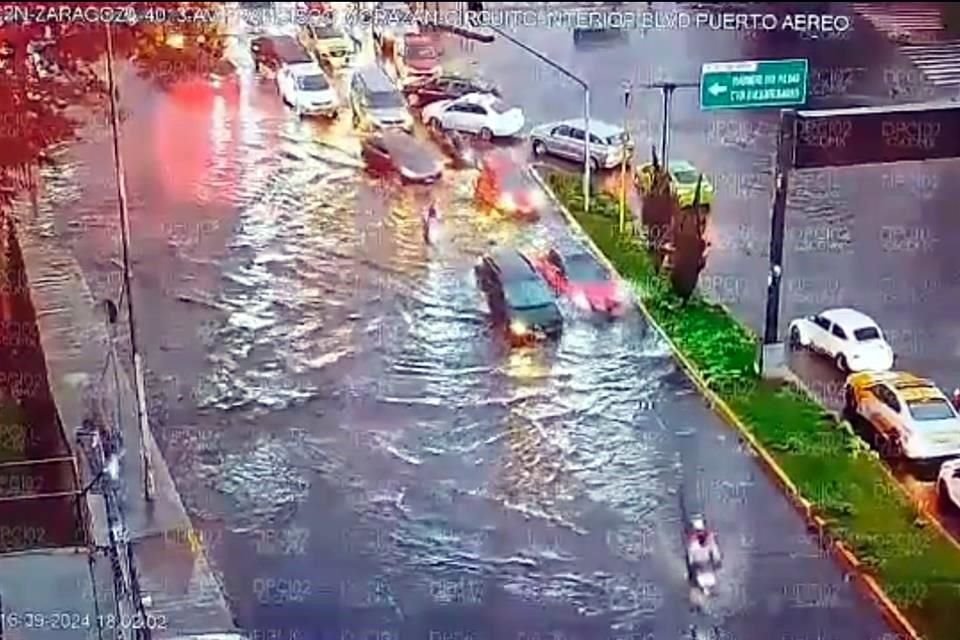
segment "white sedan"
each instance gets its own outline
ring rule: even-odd
[[[892,368],[894,361],[894,353],[876,322],[861,312],[848,308],[837,308],[823,311],[819,314],[794,320],[789,324],[788,335],[791,349],[811,349],[833,359],[838,369],[845,372],[874,371],[886,371]]]
[[[432,103],[422,110],[423,120],[431,127],[442,130],[453,130],[479,134],[482,138],[487,140],[497,137],[511,137],[519,134],[526,122],[521,108],[510,107],[494,95],[481,93],[472,93],[453,100],[444,100]]]
[[[948,506],[955,509],[960,507],[960,459],[953,459],[945,462],[940,467],[937,484],[937,496],[942,506]]]

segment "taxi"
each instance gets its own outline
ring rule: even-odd
[[[844,410],[849,417],[862,417],[874,429],[874,444],[883,454],[912,461],[935,461],[960,456],[960,417],[955,406],[933,381],[905,372],[890,371],[854,373],[847,378],[844,391]]]
[[[690,162],[682,160],[668,162],[668,172],[672,191],[681,209],[691,208],[696,200],[698,184],[700,189],[700,195],[699,204],[701,208],[708,209],[712,206],[714,199],[714,188],[711,182]],[[634,183],[644,196],[652,190],[654,180],[655,166],[651,161],[635,167]]]

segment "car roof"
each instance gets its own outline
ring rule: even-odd
[[[463,102],[482,105],[489,105],[500,100],[497,96],[487,93],[476,92],[472,93],[469,93],[456,99],[457,102]]]
[[[321,66],[316,62],[289,64],[285,66],[293,75],[302,76],[322,75],[326,77]]]
[[[851,308],[835,308],[823,311],[819,315],[826,319],[843,327],[852,328],[862,328],[868,326],[877,326],[872,318],[861,312]]]
[[[669,162],[669,167],[670,171],[689,171],[698,172],[699,170],[691,163],[685,160],[675,160]]]
[[[885,384],[899,393],[910,392],[918,393],[922,397],[943,397],[943,393],[939,389],[934,382],[929,379],[918,376],[912,373],[901,371],[886,371],[884,372],[863,372],[852,374],[849,379],[850,383],[855,386],[870,386],[874,384]],[[926,393],[921,392],[928,389]]]
[[[600,120],[591,119],[589,124],[590,132],[601,137],[609,137],[623,133],[623,128]],[[565,125],[577,128],[583,130],[585,129],[585,122],[583,118],[577,119],[570,119],[547,124],[543,126],[551,128],[558,126]]]
[[[509,248],[501,248],[493,251],[488,256],[497,266],[502,274],[509,279],[525,279],[535,275],[535,272],[522,254],[515,249]]]

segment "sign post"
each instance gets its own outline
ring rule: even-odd
[[[806,59],[774,60],[706,63],[701,66],[700,105],[703,111],[730,109],[739,109],[798,106],[806,104],[809,81],[809,65]]]

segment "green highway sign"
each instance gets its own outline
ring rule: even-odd
[[[807,59],[776,60],[706,63],[702,65],[700,85],[700,110],[738,109],[805,105],[807,97],[809,68]]]

